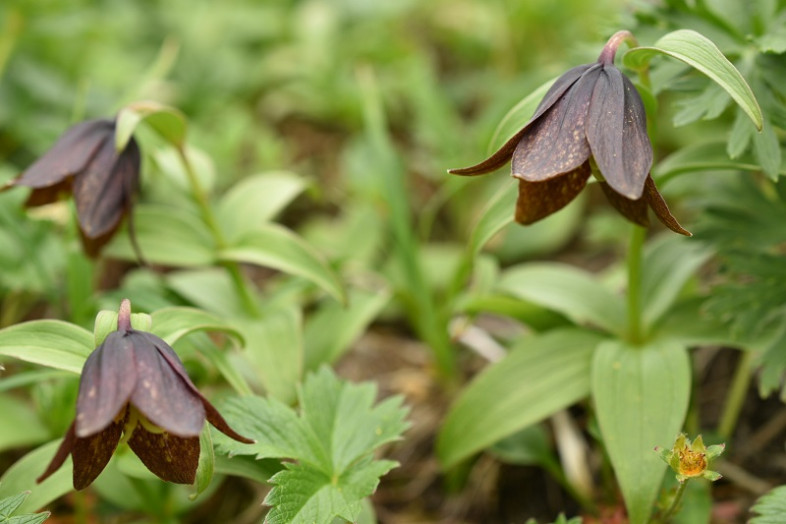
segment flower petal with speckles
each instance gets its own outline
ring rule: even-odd
[[[153,337],[165,345],[164,341],[148,333],[131,330],[125,336],[133,341],[137,380],[130,401],[149,421],[170,433],[182,437],[191,437],[198,436],[202,429],[205,419],[205,412],[200,397],[195,395],[191,388],[161,355],[155,346],[149,341]]]
[[[590,148],[585,131],[593,87],[602,68],[598,63],[584,73],[581,77],[565,94],[524,133],[512,157],[512,176],[531,182],[543,181],[574,170],[587,161],[590,156]]]
[[[515,221],[525,225],[533,223],[559,210],[573,200],[585,186],[591,172],[589,163],[584,163],[573,171],[549,180],[538,182],[529,182],[525,180],[519,180],[519,195],[516,206]]]
[[[123,407],[128,403],[137,381],[137,375],[132,342],[120,332],[111,332],[98,348],[90,354],[83,367],[77,401],[76,436],[81,438],[96,434],[106,428],[115,418]]]
[[[198,436],[184,438],[167,433],[151,433],[139,425],[135,430],[128,442],[129,446],[151,472],[166,481],[182,484],[190,484],[194,482],[199,459],[200,447]]]

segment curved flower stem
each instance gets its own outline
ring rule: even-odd
[[[662,522],[668,523],[670,518],[677,512],[678,507],[687,485],[688,480],[684,480],[686,481],[680,483],[677,491],[671,505],[662,516]]]
[[[642,257],[643,246],[646,236],[646,229],[640,226],[634,225],[631,234],[627,260],[627,272],[628,276],[627,295],[628,340],[635,345],[641,343],[644,335],[642,326],[641,301]]]
[[[176,146],[176,148],[191,187],[192,194],[202,216],[203,221],[207,226],[214,240],[217,250],[227,247],[227,243],[210,206],[207,194],[201,184],[186,153],[183,145]],[[231,261],[223,261],[222,264],[227,270],[246,311],[253,316],[259,316],[260,309],[253,292],[249,288],[246,280],[243,276],[238,263]]]
[[[730,439],[737,423],[751,379],[751,364],[753,359],[753,355],[751,351],[744,351],[742,356],[736,367],[735,374],[730,388],[726,397],[722,414],[717,430],[718,434],[724,440]]]

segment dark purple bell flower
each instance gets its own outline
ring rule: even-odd
[[[194,482],[200,451],[199,436],[206,420],[227,436],[244,443],[254,443],[232,430],[212,404],[201,394],[190,380],[180,359],[168,344],[153,334],[132,329],[130,322],[130,301],[123,300],[118,317],[118,330],[109,334],[105,340],[86,360],[81,377],[76,409],[76,417],[50,464],[37,481],[41,482],[59,469],[70,453],[73,458],[73,482],[75,489],[81,490],[90,485],[106,466],[121,440],[127,443],[149,470],[164,480],[175,483],[190,484]]]
[[[64,192],[72,192],[76,206],[80,232],[85,250],[90,256],[96,256],[118,228],[124,215],[130,211],[133,196],[138,189],[140,166],[140,149],[132,137],[122,151],[117,151],[115,144],[115,120],[97,119],[79,123],[68,129],[49,150],[18,177],[7,185],[5,189],[16,186],[25,186],[33,189],[26,203],[29,207],[52,203]]]
[[[612,36],[595,63],[578,66],[566,72],[553,84],[526,125],[488,159],[471,167],[449,170],[453,174],[471,176],[490,173],[511,160],[512,176],[519,179],[519,191],[515,219],[521,224],[531,224],[557,211],[573,200],[584,187],[590,175],[594,173],[609,202],[627,219],[642,226],[649,225],[647,209],[651,208],[662,222],[673,231],[690,236],[671,214],[650,175],[653,158],[652,146],[647,134],[645,109],[640,96],[631,81],[612,64],[620,43],[631,36],[629,32],[621,31]]]

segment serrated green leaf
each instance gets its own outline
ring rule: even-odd
[[[220,259],[253,264],[269,267],[308,279],[342,303],[346,300],[344,287],[337,274],[310,245],[292,231],[275,224],[265,224],[256,228],[219,253]]]
[[[306,185],[305,181],[296,175],[288,172],[271,172],[244,178],[233,186],[219,201],[216,211],[217,219],[226,237],[230,242],[246,234],[265,222],[269,221],[305,189]]]
[[[0,330],[0,355],[10,356],[28,362],[80,374],[87,357],[95,347],[92,333],[78,326],[69,323],[56,320],[37,320],[14,325]]]
[[[70,459],[65,462],[61,468],[40,484],[36,483],[35,479],[42,474],[53,457],[62,440],[62,438],[42,446],[30,452],[16,462],[0,476],[0,499],[27,490],[31,493],[18,508],[17,512],[22,513],[35,511],[47,505],[56,499],[72,490],[72,463]]]
[[[786,515],[786,486],[778,486],[759,498],[751,509],[751,512],[758,514],[750,520],[750,524],[780,524],[783,520],[783,516]]]
[[[179,339],[196,331],[206,331],[221,332],[236,338],[243,345],[244,340],[241,332],[229,323],[226,319],[199,309],[186,307],[171,307],[152,312],[152,327],[150,331],[164,340],[171,345],[175,344]]]
[[[198,216],[183,209],[174,209],[168,205],[135,205],[133,218],[136,236],[142,254],[147,262],[157,264],[182,267],[210,266],[215,260],[214,241]],[[105,250],[107,256],[136,261],[137,257],[128,235],[116,235]]]
[[[143,101],[130,104],[121,109],[116,119],[115,146],[118,151],[123,150],[126,146],[138,125],[143,122],[151,128],[162,138],[174,146],[182,146],[186,132],[186,121],[184,115],[178,110],[153,101]]]
[[[683,100],[679,103],[680,109],[673,117],[673,123],[676,128],[696,121],[700,119],[707,120],[711,120],[717,118],[726,108],[730,101],[729,95],[715,83],[710,83],[699,95]]]
[[[587,395],[590,387],[590,365],[593,351],[603,337],[595,333],[576,329],[554,330],[543,336],[524,339],[502,360],[486,369],[463,391],[452,406],[443,424],[437,440],[437,454],[444,468],[450,467],[505,437],[574,403]]]
[[[498,283],[498,289],[517,297],[554,310],[563,314],[578,324],[593,324],[613,333],[618,332],[626,325],[624,305],[620,297],[612,293],[588,273],[569,265],[556,263],[530,263],[516,266],[504,272]]]
[[[644,347],[631,347],[615,339],[599,344],[592,363],[592,393],[602,437],[623,494],[631,524],[643,524],[648,522],[666,466],[652,450],[657,446],[672,441],[682,428],[690,397],[691,363],[685,348],[673,343],[669,344],[656,342]]]
[[[739,107],[735,112],[735,118],[730,131],[727,143],[727,154],[732,159],[736,159],[746,151],[756,131],[755,127]]]
[[[331,364],[344,354],[389,301],[392,295],[388,289],[369,291],[352,288],[349,293],[348,304],[344,306],[334,301],[325,301],[314,314],[310,316],[303,332],[304,366],[306,370],[314,370],[323,364]]]
[[[4,521],[0,519],[0,523],[5,524],[39,524],[45,521],[52,514],[49,512],[43,512],[41,513],[24,515],[14,516]]]
[[[781,166],[781,152],[779,140],[774,129],[768,120],[765,120],[762,131],[753,135],[753,146],[754,156],[764,172],[771,180],[776,181],[779,175]]]
[[[270,481],[276,486],[265,501],[273,506],[268,516],[268,522],[294,522],[330,524],[336,516],[353,521],[360,511],[362,498],[374,492],[380,476],[395,466],[394,462],[373,460],[372,452],[382,444],[398,439],[407,426],[404,420],[407,411],[401,407],[402,398],[392,397],[373,407],[376,391],[374,383],[356,385],[341,381],[326,366],[306,378],[300,394],[301,415],[275,399],[245,397],[232,399],[221,409],[229,423],[239,432],[257,441],[252,445],[242,445],[219,434],[215,436],[219,449],[234,454],[253,454],[260,458],[276,457],[294,459],[298,463],[286,463],[286,469],[276,474]]]
[[[16,495],[4,498],[0,502],[0,522],[4,522],[8,517],[12,516],[18,507],[22,504],[29,494],[28,492],[23,492]]]
[[[628,50],[623,57],[623,64],[632,69],[641,69],[651,57],[657,54],[664,54],[680,60],[708,76],[728,93],[732,98],[745,112],[758,129],[762,129],[763,123],[763,118],[761,110],[752,90],[739,72],[717,47],[714,43],[699,33],[691,30],[677,30],[663,36],[651,47],[639,47]]]
[[[666,180],[686,173],[710,171],[757,171],[761,168],[751,154],[740,154],[734,159],[729,159],[726,146],[721,142],[710,142],[690,145],[682,148],[664,159],[653,167],[653,175],[657,182],[662,183]],[[746,117],[745,121],[749,127],[754,134],[755,130]],[[783,169],[781,173],[786,173]]]
[[[361,510],[361,500],[375,491],[381,477],[398,464],[390,461],[373,461],[367,458],[343,475],[332,477],[323,473],[298,464],[286,464],[286,469],[276,474],[270,481],[275,487],[267,496],[264,503],[273,507],[265,518],[265,524],[331,524],[334,518],[338,517],[353,523]]]
[[[645,269],[641,284],[642,288],[641,302],[643,306],[643,319],[647,327],[653,325],[663,313],[669,309],[677,298],[684,285],[705,261],[710,257],[711,253],[706,247],[694,241],[673,235],[664,235],[647,245],[643,263]]]

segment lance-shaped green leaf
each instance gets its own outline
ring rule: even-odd
[[[186,267],[209,266],[215,261],[214,242],[198,216],[184,209],[175,209],[169,206],[157,205],[138,205],[134,211],[134,224],[137,240],[143,255],[148,262],[162,265]],[[127,235],[116,236],[106,250],[107,255],[128,260],[137,260],[137,255]]]
[[[376,387],[371,383],[356,385],[339,380],[326,366],[307,377],[300,392],[300,413],[276,400],[257,397],[233,398],[221,408],[228,420],[257,441],[253,445],[239,446],[217,434],[215,440],[219,448],[231,454],[250,454],[262,458],[286,458],[295,460],[270,479],[274,487],[264,502],[273,506],[266,518],[267,523],[316,524],[331,524],[336,516],[353,522],[361,512],[361,500],[374,492],[381,476],[395,466],[394,462],[374,459],[373,451],[383,444],[398,439],[407,426],[405,421],[406,411],[400,397],[392,397],[374,406]]]
[[[37,320],[18,324],[0,330],[0,355],[10,356],[31,363],[68,371],[75,373],[80,373],[86,359],[95,347],[93,334],[79,326],[56,320]]]
[[[244,235],[231,245],[219,253],[220,259],[266,266],[308,279],[342,303],[346,300],[344,288],[337,274],[310,245],[290,230],[275,224],[264,224]]]
[[[482,212],[480,217],[474,227],[468,245],[468,253],[473,259],[479,254],[481,250],[494,236],[506,226],[513,222],[514,218],[513,210],[518,195],[515,187],[515,181],[507,184],[495,195]]]
[[[225,319],[213,314],[195,308],[183,307],[171,307],[152,312],[152,332],[163,339],[171,345],[181,338],[195,331],[206,331],[223,332],[236,338],[242,345],[243,341],[243,335]]]
[[[664,54],[677,59],[705,74],[726,91],[748,116],[760,131],[763,125],[763,118],[761,110],[752,90],[740,73],[734,66],[723,54],[714,43],[699,33],[691,30],[678,30],[662,36],[653,46],[632,48],[623,55],[623,64],[632,69],[641,69],[655,54]]]
[[[306,183],[304,179],[292,173],[286,172],[272,172],[251,176],[243,179],[233,186],[220,200],[216,212],[218,221],[225,235],[230,241],[252,230],[264,222],[269,221],[305,189]]]
[[[143,122],[151,128],[166,141],[176,147],[182,145],[186,135],[186,120],[183,114],[178,110],[153,101],[143,101],[130,104],[121,109],[116,119],[115,146],[118,151],[122,151],[130,140],[137,126]]]
[[[521,429],[539,421],[587,396],[590,389],[590,365],[594,349],[603,338],[599,335],[588,331],[571,329],[554,331],[541,337],[524,339],[502,360],[486,369],[464,390],[451,408],[438,437],[437,452],[443,467],[449,467]]]
[[[625,324],[625,313],[622,299],[608,290],[588,273],[565,264],[545,263],[531,263],[514,267],[503,273],[497,288],[517,297],[554,310],[563,314],[578,324],[593,324],[613,333],[621,329]]]
[[[624,498],[631,524],[643,524],[648,522],[664,474],[665,466],[653,449],[663,442],[671,442],[682,427],[690,398],[691,380],[691,365],[686,349],[678,344],[663,342],[654,342],[644,347],[631,347],[618,340],[610,340],[599,344],[592,363],[592,393],[602,436]]]

